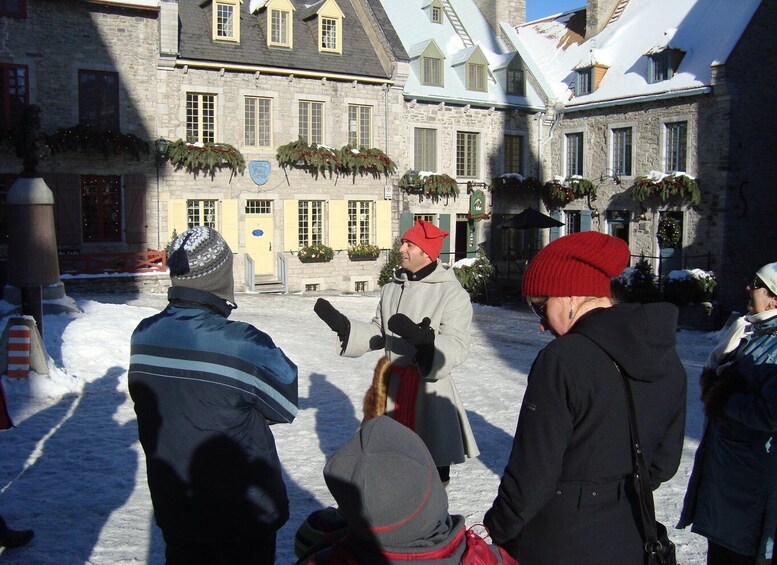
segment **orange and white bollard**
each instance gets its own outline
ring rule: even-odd
[[[29,327],[25,325],[13,325],[8,330],[8,363],[7,376],[10,378],[28,378],[30,371],[30,360],[31,332]]]

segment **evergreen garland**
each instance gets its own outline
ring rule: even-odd
[[[106,157],[117,155],[121,153],[127,153],[139,161],[141,154],[149,155],[149,144],[133,134],[124,134],[119,131],[109,130],[101,130],[93,127],[88,123],[80,123],[75,126],[67,128],[58,128],[54,134],[43,134],[44,141],[50,148],[53,154],[68,152],[101,153]]]
[[[223,143],[191,143],[179,139],[170,143],[165,156],[177,170],[184,168],[189,173],[196,175],[201,172],[214,176],[217,169],[226,168],[231,170],[232,174],[243,173],[245,169],[245,159],[238,149],[231,145]]]
[[[430,174],[418,173],[414,181],[411,181],[410,173],[405,173],[399,181],[399,187],[407,192],[417,192],[435,198],[442,196],[458,196],[460,191],[456,180],[446,174]]]
[[[632,197],[641,203],[652,200],[662,203],[675,199],[688,202],[693,206],[699,206],[701,199],[701,192],[697,181],[692,177],[683,173],[675,173],[664,175],[658,172],[651,172],[650,176],[640,176],[635,181]]]
[[[597,196],[596,186],[590,180],[575,176],[563,180],[557,178],[544,184],[541,193],[541,197],[548,208],[551,209],[562,207],[576,199],[584,197],[589,197],[594,201]]]

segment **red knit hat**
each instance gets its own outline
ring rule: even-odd
[[[412,243],[420,248],[435,262],[440,254],[444,239],[449,235],[447,231],[441,230],[434,225],[424,220],[417,220],[413,226],[405,232],[401,239]]]
[[[620,275],[628,264],[630,256],[629,247],[622,239],[596,232],[589,231],[571,234],[557,239],[542,249],[530,263],[523,277],[522,292],[523,296],[582,296],[611,297],[611,279]]]

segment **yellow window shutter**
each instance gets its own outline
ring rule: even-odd
[[[174,236],[180,235],[188,229],[187,214],[187,200],[172,199],[168,201],[168,241],[172,242]]]
[[[333,200],[329,202],[329,216],[328,220],[329,228],[329,246],[336,250],[340,250],[347,249],[348,244],[347,233],[347,220],[348,216],[347,209],[347,201],[343,200]]]
[[[221,227],[220,231],[225,240],[233,253],[237,253],[239,249],[238,230],[238,200],[233,199],[223,200],[221,204]]]
[[[283,248],[286,251],[297,251],[299,247],[298,214],[298,200],[283,200],[283,237],[284,235]]]
[[[376,218],[375,218],[377,230],[376,237],[376,244],[382,249],[391,249],[393,244],[391,208],[391,200],[381,200],[376,202]]]

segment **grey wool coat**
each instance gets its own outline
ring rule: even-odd
[[[416,432],[423,440],[438,467],[463,462],[466,457],[476,457],[479,452],[463,405],[450,372],[465,360],[469,352],[471,340],[472,305],[468,294],[462,287],[452,271],[439,264],[432,273],[420,280],[410,280],[403,269],[398,270],[392,282],[384,285],[376,314],[370,323],[350,320],[351,328],[347,343],[341,355],[348,357],[357,357],[383,346],[390,361],[400,367],[405,367],[414,363],[416,348],[401,337],[393,334],[387,327],[388,318],[397,313],[403,313],[417,324],[428,316],[435,333],[435,355],[430,371],[421,375],[416,401]],[[392,415],[400,378],[392,374],[388,381],[387,415]]]

